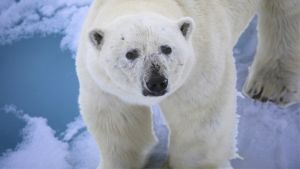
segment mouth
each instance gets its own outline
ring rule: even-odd
[[[143,89],[143,92],[142,92],[144,96],[155,97],[157,97],[165,95],[167,92],[167,90],[165,90],[158,92],[152,92],[146,89]]]

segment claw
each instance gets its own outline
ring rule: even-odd
[[[268,98],[266,97],[262,97],[261,102],[265,103],[266,102],[268,101]]]
[[[254,97],[251,98],[255,99],[259,99],[261,96],[263,92],[264,88],[265,87],[262,87],[259,93],[258,93],[252,96]]]
[[[280,97],[279,100],[281,102],[285,101],[284,100],[283,97]]]
[[[253,95],[256,95],[258,92],[256,88],[253,93]]]

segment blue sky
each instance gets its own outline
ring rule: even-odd
[[[94,141],[86,130],[85,126],[80,117],[77,104],[78,86],[75,69],[74,58],[81,25],[87,13],[91,0],[23,0],[19,1],[1,0],[0,5],[0,118],[0,169],[95,169],[100,157]],[[285,109],[280,109],[271,104],[255,103],[239,94],[237,111],[240,116],[239,133],[237,138],[239,151],[244,160],[233,160],[233,165],[237,168],[249,168],[264,169],[279,168],[294,169],[300,167],[300,106],[296,105]],[[248,68],[252,61],[257,43],[256,20],[254,20],[242,37],[234,51],[238,73],[237,90],[240,90],[248,72]],[[167,131],[156,106],[154,111],[155,129],[162,143],[154,150],[156,161],[161,160],[166,148]]]
[[[33,38],[20,41],[0,47],[1,52],[0,57],[1,68],[0,75],[4,80],[0,84],[0,92],[2,96],[0,99],[0,105],[11,104],[19,105],[27,114],[38,116],[46,116],[51,127],[57,131],[60,132],[65,129],[66,123],[70,122],[70,117],[73,117],[78,114],[77,102],[78,88],[78,84],[75,71],[74,62],[75,60],[70,57],[71,53],[69,52],[60,50],[59,43],[61,39],[61,36],[50,36],[46,38]],[[18,125],[20,129],[19,123],[12,123],[13,118],[9,115],[0,114],[4,122],[0,124],[0,130],[4,131],[0,133],[0,137],[10,137],[15,138],[19,135],[15,132]],[[1,141],[0,150],[1,152],[9,146],[15,145],[16,139],[6,139]],[[10,128],[5,129],[6,124],[10,124]]]

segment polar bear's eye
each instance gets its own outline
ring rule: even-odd
[[[133,50],[127,52],[126,54],[126,58],[129,60],[135,60],[137,57],[138,59],[139,53],[137,49],[133,49]]]
[[[164,54],[168,55],[172,53],[172,48],[166,45],[164,45],[160,47],[161,52]]]

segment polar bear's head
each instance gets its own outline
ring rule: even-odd
[[[164,17],[152,14],[142,14],[119,17],[110,24],[103,27],[97,26],[89,31],[89,38],[92,49],[88,55],[89,59],[88,66],[89,71],[94,79],[105,90],[129,101],[144,103],[153,100],[158,101],[162,98],[178,89],[185,81],[188,76],[194,60],[194,54],[191,42],[191,36],[194,26],[193,20],[187,17],[174,21]]]

